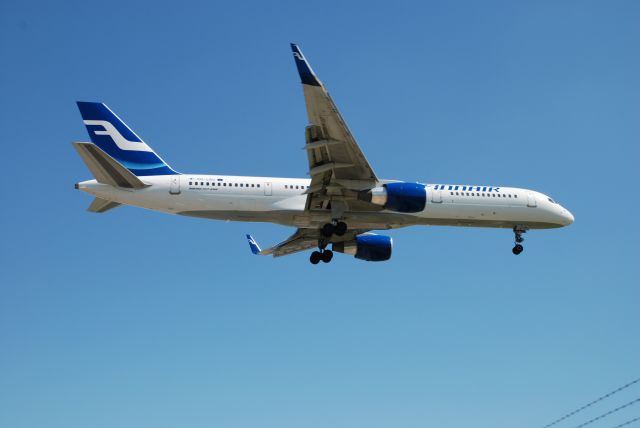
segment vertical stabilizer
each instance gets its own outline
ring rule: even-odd
[[[137,176],[166,175],[178,174],[165,162],[138,136],[115,114],[104,103],[90,102],[77,102],[81,114],[92,142],[115,160]]]

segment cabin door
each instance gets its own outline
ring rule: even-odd
[[[271,182],[268,182],[264,183],[264,195],[267,196],[271,196],[272,194],[272,184]]]
[[[170,176],[170,188],[169,193],[173,195],[181,194],[180,193],[180,175],[176,174]]]
[[[442,203],[442,197],[441,190],[439,189],[437,190],[432,190],[431,193],[431,202],[434,203]]]

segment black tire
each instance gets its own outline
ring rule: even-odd
[[[342,222],[338,222],[336,226],[335,227],[334,233],[338,236],[343,236],[347,231],[348,227],[346,223]]]
[[[333,235],[335,230],[335,226],[332,224],[328,223],[324,225],[323,225],[320,231],[322,236],[329,238]]]
[[[320,255],[322,256],[322,260],[324,263],[328,263],[332,260],[333,256],[333,252],[330,250],[326,250]]]
[[[523,250],[524,249],[522,245],[518,244],[517,244],[513,247],[512,251],[514,255],[519,255]]]
[[[322,257],[322,253],[321,253],[317,251],[313,251],[310,256],[310,262],[315,265],[319,263]]]

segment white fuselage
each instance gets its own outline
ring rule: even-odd
[[[99,183],[95,180],[78,183],[77,188],[100,198],[124,204],[167,213],[222,220],[267,222],[306,228],[319,226],[330,221],[331,213],[316,213],[305,209],[307,197],[305,193],[310,183],[310,179],[187,174],[154,176],[139,177],[150,186],[137,190],[125,189]],[[544,194],[530,190],[517,188],[461,185],[444,185],[426,184],[427,202],[424,211],[409,214],[383,210],[371,212],[345,212],[343,216],[347,219],[350,228],[365,229],[387,229],[415,225],[440,225],[514,228],[521,225],[533,229],[561,227],[573,223],[573,217],[570,212]]]

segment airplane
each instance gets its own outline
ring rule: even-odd
[[[565,227],[574,222],[574,217],[568,210],[543,193],[521,188],[466,184],[432,184],[380,179],[373,170],[327,91],[296,44],[290,45],[302,85],[309,122],[305,129],[305,148],[308,159],[308,178],[286,178],[178,173],[102,102],[76,102],[92,142],[74,142],[74,147],[95,178],[75,184],[75,188],[95,196],[87,211],[101,214],[124,204],[167,213],[206,219],[274,223],[297,228],[289,238],[270,248],[262,249],[251,235],[246,235],[252,254],[278,257],[313,249],[310,255],[311,264],[330,263],[335,251],[368,261],[384,261],[391,258],[393,243],[391,237],[370,232],[422,225],[502,228],[513,230],[515,241],[512,251],[516,256],[523,251],[523,234],[529,230]]]

